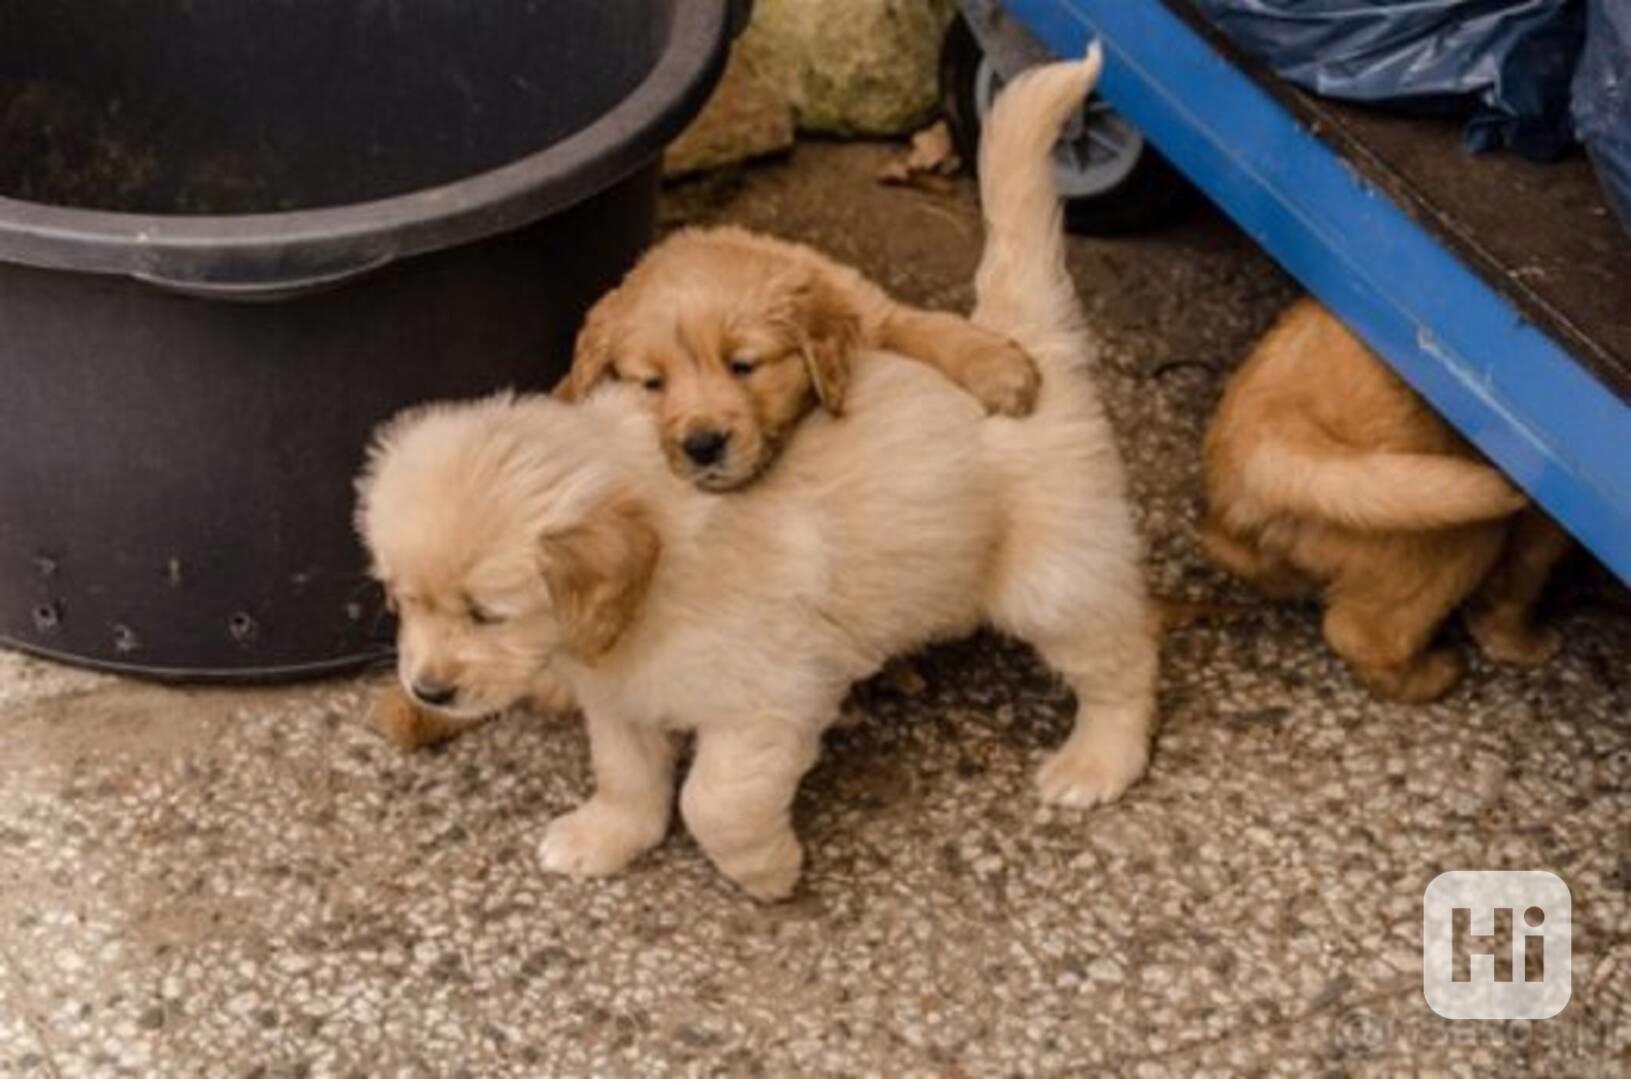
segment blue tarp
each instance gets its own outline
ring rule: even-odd
[[[1631,4],[1626,0],[1591,0],[1585,49],[1574,77],[1572,111],[1575,134],[1588,150],[1609,201],[1626,230],[1631,232]]]
[[[1238,44],[1267,63],[1280,76],[1324,96],[1372,103],[1387,102],[1436,111],[1471,111],[1466,140],[1474,151],[1506,146],[1541,161],[1559,156],[1573,144],[1569,114],[1570,85],[1584,34],[1584,0],[1195,0],[1196,6]],[[1600,7],[1631,4],[1631,0],[1601,0]]]

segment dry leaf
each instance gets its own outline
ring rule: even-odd
[[[955,173],[960,166],[948,125],[942,120],[914,134],[907,151],[886,163],[878,172],[878,180],[887,183],[911,183],[917,176],[934,175],[946,176]]]

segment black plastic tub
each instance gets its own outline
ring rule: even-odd
[[[351,527],[352,481],[372,426],[406,404],[506,387],[547,388],[563,373],[581,313],[634,259],[653,234],[659,151],[698,110],[723,66],[731,13],[727,0],[281,0],[229,4],[175,0],[12,0],[0,40],[0,644],[78,663],[172,679],[273,680],[353,668],[389,651],[387,627]]]

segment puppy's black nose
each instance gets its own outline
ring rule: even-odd
[[[706,430],[689,435],[682,444],[685,454],[694,464],[705,467],[717,463],[723,454],[730,437],[728,433],[715,430]]]
[[[413,696],[422,703],[434,707],[449,705],[458,695],[457,687],[426,680],[414,682],[411,687]]]

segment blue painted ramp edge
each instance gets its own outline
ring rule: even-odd
[[[1170,160],[1317,297],[1339,315],[1445,416],[1622,579],[1631,583],[1631,409],[1380,191],[1163,4],[1149,0],[1008,0],[1007,9],[1060,55],[1079,55],[1093,34],[1104,37],[1108,62],[1099,88],[1108,101],[1149,137]]]

